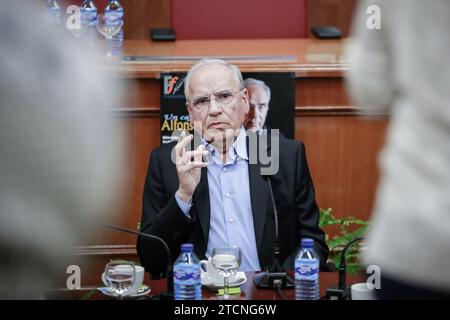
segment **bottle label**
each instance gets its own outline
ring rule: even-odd
[[[318,259],[313,259],[311,260],[297,260],[295,264],[295,279],[298,280],[317,280],[319,276],[319,263]]]
[[[94,27],[96,26],[97,16],[97,10],[95,9],[90,9],[80,8],[80,19],[82,24],[86,26]]]
[[[118,11],[109,11],[105,12],[105,16],[106,22],[107,24],[112,26],[121,25],[123,20],[124,15],[124,11],[120,11],[116,10]]]
[[[174,281],[176,282],[181,281],[186,284],[194,284],[198,282],[200,278],[200,268],[198,268],[187,270],[183,268],[174,268]]]

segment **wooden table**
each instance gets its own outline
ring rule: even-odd
[[[123,62],[111,65],[110,71],[115,70],[125,77],[140,78],[146,78],[159,77],[160,72],[186,72],[199,57],[228,57],[234,63],[238,65],[243,72],[295,72],[298,77],[341,77],[343,72],[350,66],[343,53],[346,40],[332,40],[326,41],[315,39],[234,39],[232,40],[181,40],[174,42],[155,42],[139,40],[129,40],[125,42],[124,51],[125,56],[149,57],[149,60]],[[170,58],[170,60],[158,60],[158,57],[163,58]],[[190,57],[194,59],[185,60]]]
[[[241,297],[245,300],[280,300],[281,298],[277,291],[273,290],[261,289],[256,288],[254,281],[255,272],[246,272],[247,281],[241,287]],[[62,289],[52,291],[48,296],[49,299],[62,299],[77,300],[81,299],[94,300],[110,300],[111,298],[105,295],[104,295],[95,288],[86,288],[84,289],[75,290]],[[338,274],[333,272],[321,272],[319,277],[320,287],[320,296],[323,297],[326,293],[326,289],[337,284],[338,282]],[[152,281],[147,279],[143,281],[151,287],[151,293],[138,299],[145,300],[157,298],[158,295],[166,290],[166,279]],[[364,277],[359,275],[347,275],[347,286],[350,286],[351,284],[364,281]],[[203,288],[202,292],[202,296],[205,301],[216,296],[216,292]],[[287,289],[282,291],[283,296],[288,300],[294,300],[295,293],[293,289]]]

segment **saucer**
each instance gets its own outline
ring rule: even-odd
[[[222,289],[224,287],[224,283],[222,282],[213,282],[208,279],[204,277],[202,277],[201,281],[203,286],[209,289],[214,290]],[[247,280],[246,276],[244,272],[237,272],[236,275],[236,280],[232,282],[229,283],[229,287],[236,287],[240,286],[246,282]]]
[[[145,285],[141,285],[141,286],[138,291],[138,292],[135,293],[130,295],[128,294],[126,294],[122,297],[125,299],[129,299],[141,297],[146,295],[151,292],[151,288],[149,286]],[[101,287],[97,289],[107,296],[111,297],[118,298],[118,295],[115,293],[111,292],[109,287]]]

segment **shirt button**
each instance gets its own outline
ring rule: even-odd
[[[233,223],[234,221],[233,217],[232,219],[231,217],[229,220],[230,223]]]
[[[230,197],[230,193],[226,193],[226,197]]]
[[[226,172],[227,172],[228,169],[225,167],[223,167],[223,171]]]

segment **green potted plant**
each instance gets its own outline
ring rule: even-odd
[[[319,225],[326,233],[326,242],[330,250],[329,257],[333,262],[336,269],[338,269],[343,249],[347,243],[356,238],[365,236],[369,226],[369,221],[362,220],[351,216],[342,218],[335,217],[332,213],[332,208],[325,209],[327,210],[320,209],[320,218]],[[362,269],[359,260],[360,243],[356,243],[347,250],[346,259],[347,272],[351,274],[359,273]],[[332,229],[332,226],[338,226],[338,233],[331,238],[326,230]]]

